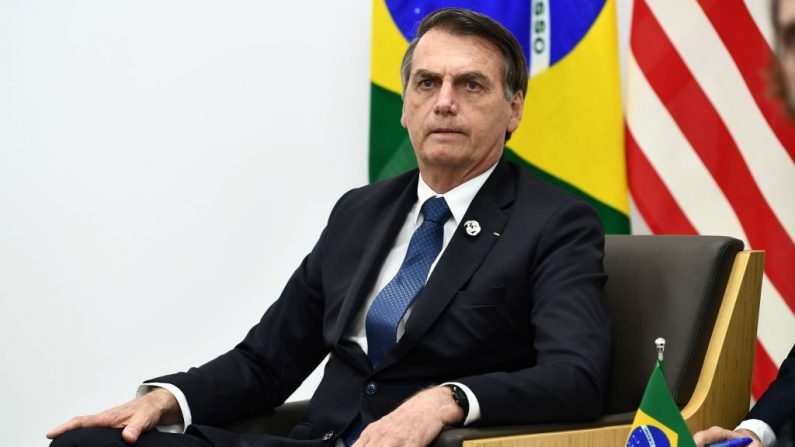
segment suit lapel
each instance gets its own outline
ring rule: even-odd
[[[365,249],[342,304],[339,317],[332,339],[334,344],[338,343],[346,328],[350,325],[352,320],[364,304],[365,299],[398,233],[404,222],[408,212],[417,199],[417,185],[418,173],[413,178],[392,206],[385,209],[372,232],[370,237],[365,243]]]
[[[506,162],[502,160],[473,200],[425,286],[415,300],[411,315],[406,323],[405,333],[389,356],[385,359],[381,366],[385,367],[397,360],[412,349],[469,279],[490,251],[498,237],[495,233],[501,234],[507,222],[509,208],[515,197],[515,175],[508,167]],[[476,236],[471,236],[466,233],[463,223],[473,219],[480,224],[481,230]]]

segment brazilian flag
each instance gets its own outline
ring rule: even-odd
[[[626,446],[631,447],[696,447],[693,439],[672,397],[665,381],[662,369],[662,362],[658,361],[651,375],[635,417]]]
[[[596,208],[608,233],[629,233],[629,211],[624,152],[624,136],[620,87],[615,0],[374,0],[373,7],[369,173],[370,182],[388,178],[416,167],[416,162],[407,131],[400,126],[402,88],[400,76],[400,63],[409,41],[414,38],[417,25],[424,16],[437,9],[450,6],[470,9],[488,15],[508,28],[522,45],[529,64],[530,78],[522,122],[507,144],[505,152],[507,158],[524,165],[545,181],[582,197]]]

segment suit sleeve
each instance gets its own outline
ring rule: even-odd
[[[601,415],[604,390],[606,386],[611,348],[611,325],[602,291],[606,276],[602,270],[604,237],[599,218],[591,207],[581,203],[565,206],[550,217],[539,237],[528,274],[531,279],[527,297],[533,301],[529,320],[533,333],[533,349],[535,360],[533,366],[515,371],[494,372],[457,380],[470,388],[477,397],[481,408],[481,418],[476,425],[517,424],[554,421],[558,422],[593,419]]]
[[[281,405],[326,356],[328,351],[323,341],[323,314],[324,304],[319,263],[325,246],[326,229],[315,246],[288,281],[280,296],[265,313],[258,324],[251,328],[244,340],[231,350],[203,365],[184,372],[153,379],[147,382],[166,382],[176,386],[186,395],[194,424],[218,424],[237,419]]]
[[[795,347],[794,345],[788,356],[781,365],[777,378],[770,385],[748,414],[746,419],[760,419],[769,425],[778,436],[785,424],[795,424]]]

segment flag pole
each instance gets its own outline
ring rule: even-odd
[[[662,365],[663,364],[664,352],[666,341],[664,338],[660,337],[655,340],[655,343],[657,351],[657,358],[658,362]]]

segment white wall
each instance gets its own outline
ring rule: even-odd
[[[46,430],[72,415],[100,410],[127,400],[140,380],[197,365],[233,346],[259,317],[317,238],[330,208],[341,192],[366,182],[369,77],[370,1],[311,2],[217,1],[0,0],[0,382],[0,446],[44,446]],[[619,0],[620,30],[625,43],[630,0]],[[318,381],[315,374],[293,398],[307,398]]]
[[[0,5],[0,381],[0,446],[44,446],[44,432],[73,414],[96,411],[129,399],[140,380],[197,365],[232,347],[259,318],[316,239],[334,202],[346,189],[366,183],[369,83],[370,5],[363,1],[324,2],[209,1],[1,0]],[[314,378],[296,396],[308,398],[318,379]]]

